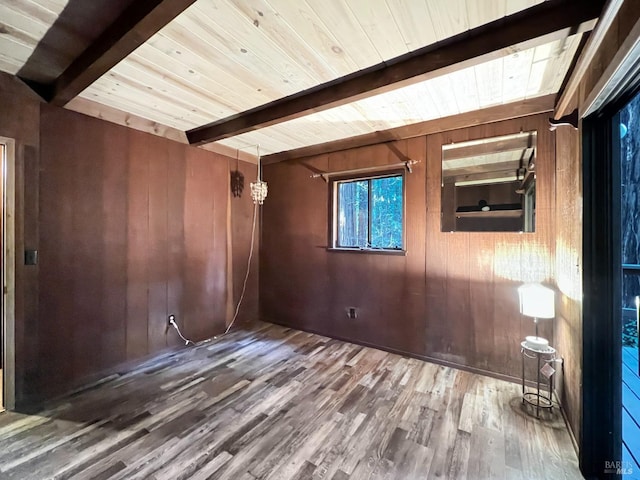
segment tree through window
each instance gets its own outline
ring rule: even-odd
[[[349,248],[403,250],[403,174],[398,174],[377,177],[352,179],[334,182],[337,204],[335,209],[334,228],[335,235],[334,246],[338,248]]]

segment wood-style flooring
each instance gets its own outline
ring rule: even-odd
[[[623,436],[622,456],[626,468],[634,472],[629,474],[627,480],[636,480],[640,479],[640,383],[638,351],[638,347],[623,347],[622,356],[623,361],[622,370],[622,377],[623,381],[622,388],[623,405],[622,414]]]
[[[182,479],[277,480],[298,479],[354,480],[359,479],[582,479],[566,427],[558,416],[541,421],[522,413],[518,385],[274,325],[260,323],[202,345],[159,357],[139,368],[57,402],[35,416],[9,412],[0,415],[0,479],[56,479],[173,480]]]

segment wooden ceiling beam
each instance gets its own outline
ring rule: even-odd
[[[132,52],[197,0],[149,0],[141,1],[137,0],[132,2],[112,24],[50,85],[37,85],[32,82],[27,83],[47,101],[58,106],[63,106],[89,86]]]
[[[604,4],[604,0],[549,0],[530,8],[436,43],[357,72],[232,116],[189,130],[187,136],[190,144],[202,144],[234,136],[362,99],[404,86],[468,67],[521,50],[526,49],[580,32],[591,30]]]
[[[348,138],[309,146],[268,155],[261,158],[261,162],[266,165],[283,161],[298,159],[355,148],[432,134],[489,123],[495,122],[553,111],[556,98],[555,94],[548,95],[460,114],[426,121],[382,131],[378,131]]]

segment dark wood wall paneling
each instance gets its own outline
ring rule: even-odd
[[[516,287],[526,281],[552,282],[554,271],[555,154],[552,134],[548,131],[547,114],[529,117],[275,164],[265,166],[265,178],[269,185],[269,197],[264,204],[260,272],[261,312],[271,321],[442,362],[513,378],[520,376],[520,341],[534,330],[533,320],[519,315]],[[522,131],[538,130],[537,228],[535,233],[442,233],[440,225],[441,148],[443,144]],[[320,179],[310,179],[311,170],[331,171],[394,163],[407,158],[421,161],[406,178],[406,256],[327,251],[328,235],[328,185]],[[553,341],[553,326],[550,321],[542,326],[542,333]],[[357,319],[347,319],[347,307],[357,307]]]
[[[43,106],[41,118],[40,203],[40,338],[47,341],[40,341],[40,396],[50,398],[122,364],[182,344],[175,331],[167,328],[167,315],[174,313],[185,336],[199,341],[221,331],[226,322],[227,280],[227,212],[228,192],[227,159],[214,154],[54,107]]]
[[[225,157],[54,107],[43,106],[41,118],[40,201],[40,338],[39,371],[41,396],[48,398],[82,384],[114,367],[181,344],[175,330],[166,328],[168,314],[174,313],[185,336],[199,341],[224,329],[227,310],[227,237],[228,163]]]
[[[16,140],[16,407],[25,409],[156,353],[183,345],[172,329],[165,334],[167,315],[174,312],[185,335],[197,341],[223,331],[234,299],[228,292],[231,284],[237,298],[239,278],[245,275],[252,207],[248,185],[255,167],[240,161],[248,183],[242,199],[229,204],[229,171],[232,159],[40,103],[40,99],[19,80],[0,72],[0,135]],[[248,287],[244,313],[249,319],[257,316],[257,250]],[[24,249],[39,249],[39,265],[23,265]]]
[[[15,347],[16,403],[28,401],[37,397],[36,381],[38,374],[37,364],[38,346],[38,266],[25,266],[23,262],[23,253],[25,248],[36,249],[38,244],[38,224],[39,130],[40,99],[20,81],[0,71],[0,135],[15,140],[16,153],[15,178],[16,195],[15,204],[15,237],[16,261],[15,284],[16,289],[15,308]]]

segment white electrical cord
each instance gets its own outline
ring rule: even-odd
[[[250,250],[247,263],[247,267],[242,289],[241,294],[236,307],[234,315],[230,323],[224,333],[227,334],[233,325],[238,315],[240,307],[242,303],[246,290],[246,288],[250,272],[251,263],[254,249],[254,244],[256,224],[257,213],[259,206],[257,203],[254,206],[252,225],[251,240]]]
[[[187,345],[190,343],[194,345],[195,346],[194,342],[184,337],[179,328],[175,320],[175,316],[170,314],[169,319],[169,324],[173,326],[176,331],[183,341],[185,341],[185,345]]]
[[[253,258],[255,235],[257,214],[260,202],[255,201],[254,206],[251,233],[251,241],[249,254],[247,262],[247,267],[240,296],[232,319],[228,326],[222,335],[226,335],[234,324],[239,313],[240,307],[245,296],[247,284],[251,269],[252,256]],[[196,343],[184,337],[181,332],[175,320],[175,316],[173,314],[169,316],[169,324],[173,326],[182,340],[185,341],[185,345],[191,344],[195,346]],[[260,173],[260,162],[259,145],[257,146],[258,158],[258,171],[257,176],[259,182],[261,178]],[[214,335],[213,339],[217,339],[219,337]],[[210,341],[206,340],[203,343]]]
[[[264,191],[260,198],[254,197],[252,191],[252,197],[254,201],[254,207],[251,234],[251,241],[249,254],[247,262],[247,268],[240,297],[237,304],[234,315],[223,335],[226,335],[234,324],[237,318],[245,293],[251,267],[251,263],[254,249],[254,244],[256,225],[256,221],[259,205],[261,205],[267,193],[266,187],[266,183],[262,182],[261,177],[260,146],[256,144],[257,160],[257,175],[256,184],[264,184]],[[254,184],[250,185],[253,187]]]
[[[254,206],[251,235],[251,242],[246,272],[240,297],[237,304],[234,315],[230,323],[222,335],[226,335],[229,331],[235,322],[239,313],[239,310],[245,295],[248,280],[251,268],[250,269],[254,250],[254,245],[256,225],[257,213],[259,207],[256,203]],[[179,328],[175,320],[175,315],[169,315],[169,323],[177,332],[180,337],[185,343],[186,346],[190,343],[195,346],[196,343],[184,337]],[[214,335],[213,339],[217,339],[219,337]],[[207,340],[201,343],[209,342]]]

